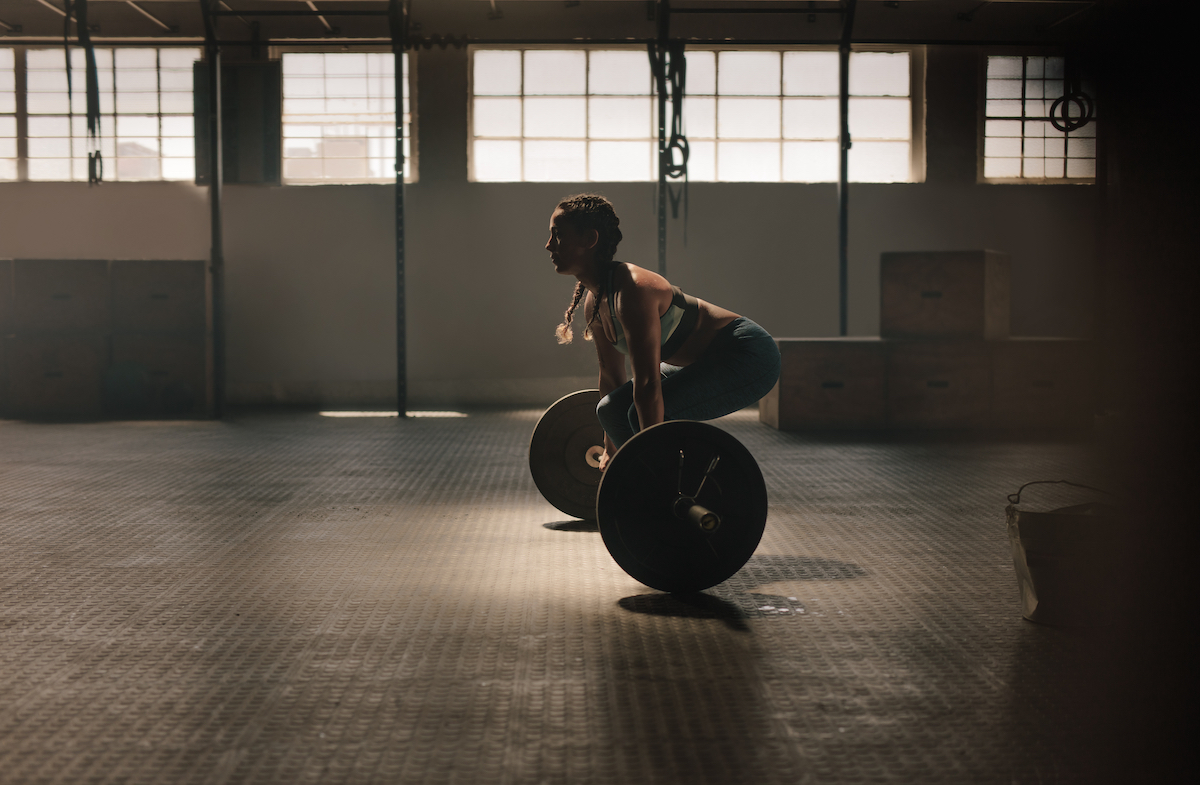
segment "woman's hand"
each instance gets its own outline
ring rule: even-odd
[[[610,454],[607,449],[601,454],[599,461],[599,470],[603,473],[605,472],[609,463],[610,459]]]

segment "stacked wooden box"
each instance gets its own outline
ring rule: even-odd
[[[0,260],[0,411],[6,416],[94,417],[107,414],[125,416],[193,416],[208,412],[211,399],[210,314],[207,277],[203,261],[93,260]]]
[[[1009,260],[1005,254],[992,251],[956,252],[884,253],[881,260],[881,338],[778,339],[782,360],[781,380],[760,403],[760,420],[780,429],[869,428],[1079,428],[1090,422],[1095,358],[1090,341],[1060,338],[1010,338]]]

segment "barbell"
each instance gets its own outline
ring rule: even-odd
[[[715,585],[731,577],[750,559],[762,538],[767,516],[767,495],[763,476],[751,453],[732,435],[707,423],[684,420],[668,421],[640,431],[612,456],[603,475],[598,468],[604,449],[604,434],[595,413],[600,391],[586,390],[566,395],[544,412],[531,437],[529,460],[534,483],[549,502],[568,515],[596,521],[606,547],[621,569],[649,587],[669,592],[695,592]]]

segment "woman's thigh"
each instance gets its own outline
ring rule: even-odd
[[[743,317],[718,334],[709,348],[695,363],[681,368],[664,365],[662,387],[666,419],[707,420],[726,415],[751,405],[766,395],[778,380],[780,369],[779,351],[774,339],[754,322]]]

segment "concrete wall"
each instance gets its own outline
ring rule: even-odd
[[[657,261],[653,184],[477,184],[467,182],[467,51],[437,48],[417,51],[420,181],[407,189],[409,374],[411,405],[547,403],[570,390],[595,384],[591,344],[557,347],[553,334],[574,282],[554,275],[544,248],[549,214],[560,197],[583,190],[598,190],[616,201],[626,236],[617,258],[653,268]],[[387,404],[395,387],[395,288],[392,186],[226,187],[225,192],[229,401],[247,403]],[[878,332],[879,254],[886,251],[994,248],[1013,256],[1013,334],[1087,336],[1092,329],[1097,226],[1094,187],[975,184],[980,53],[971,47],[933,47],[927,56],[927,181],[919,184],[851,184],[849,332],[868,336]],[[838,323],[836,196],[833,184],[692,184],[685,245],[683,220],[671,223],[668,275],[685,290],[750,316],[780,337],[835,335]],[[108,183],[96,188],[70,183],[0,183],[0,258],[207,258],[209,231],[206,189],[178,183]]]

